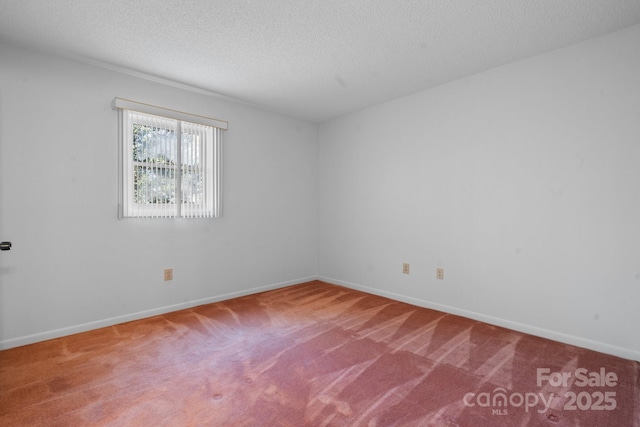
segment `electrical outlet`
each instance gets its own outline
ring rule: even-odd
[[[444,279],[444,269],[442,268],[437,268],[436,273],[436,275],[437,279],[442,280]]]
[[[164,280],[167,281],[171,281],[173,278],[173,269],[165,269],[164,272]]]
[[[408,263],[403,263],[403,267],[402,270],[403,274],[410,274],[410,264]]]

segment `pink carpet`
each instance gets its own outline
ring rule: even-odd
[[[489,426],[640,426],[640,365],[636,362],[611,356],[321,282],[313,282],[203,306],[0,352],[0,426]]]

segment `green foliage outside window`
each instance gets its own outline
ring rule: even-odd
[[[171,159],[172,153],[175,153],[177,144],[175,131],[138,124],[133,124],[133,131],[134,190],[134,202],[140,204],[175,203],[176,169],[176,163]]]

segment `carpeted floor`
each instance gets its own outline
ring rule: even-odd
[[[0,426],[17,426],[391,426],[640,426],[640,363],[606,355],[321,282],[312,282],[190,309],[0,352]]]

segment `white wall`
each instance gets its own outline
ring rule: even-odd
[[[327,280],[634,359],[640,360],[640,220],[640,25],[618,33],[526,60],[322,124],[318,126],[240,104],[9,46],[0,43],[0,240],[12,240],[15,249],[0,254],[0,349],[196,304],[315,278],[317,273]],[[117,221],[117,117],[109,102],[116,96],[217,117],[230,122],[225,139],[224,218],[211,221]],[[162,269],[174,267],[174,281],[163,282]],[[445,281],[435,280],[435,267],[445,267]],[[411,275],[401,275],[401,262],[411,262]]]
[[[317,126],[225,100],[54,57],[0,44],[0,239],[13,241],[13,251],[0,253],[0,347],[9,347],[182,307],[314,278],[317,272]],[[228,120],[230,130],[225,134],[224,218],[217,220],[117,220],[117,117],[109,105],[115,96]],[[163,268],[174,268],[174,281],[163,282]]]
[[[620,32],[506,66],[322,124],[319,130],[319,275],[327,280],[571,343],[640,360],[640,54],[640,25]],[[435,280],[436,267],[445,268],[445,281]],[[411,275],[401,275],[402,262],[411,263]]]

